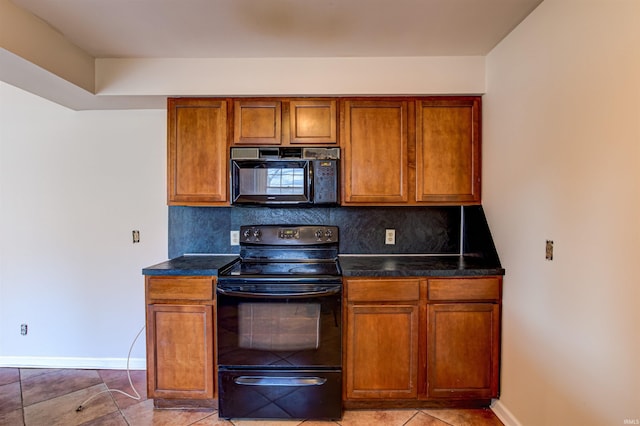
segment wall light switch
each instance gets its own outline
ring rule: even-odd
[[[386,229],[385,234],[385,244],[390,245],[395,245],[395,229]]]
[[[546,251],[545,258],[550,261],[553,260],[553,240],[546,240]]]
[[[239,244],[239,230],[233,231],[234,230],[230,231],[230,245],[233,246],[238,246]]]
[[[132,239],[134,244],[140,242],[140,231],[138,230],[133,230],[132,233]]]

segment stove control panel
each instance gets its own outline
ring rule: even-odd
[[[334,226],[300,225],[293,226],[285,225],[254,225],[250,226],[241,226],[240,232],[241,238],[240,244],[267,245],[302,245],[335,244],[338,242],[338,227]]]

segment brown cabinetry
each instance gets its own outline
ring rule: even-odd
[[[332,99],[327,99],[323,100],[291,100],[289,103],[289,118],[290,144],[337,144],[337,119],[336,100]]]
[[[345,100],[341,109],[343,115],[342,120],[341,144],[343,151],[344,188],[343,204],[384,204],[388,203],[400,204],[409,202],[408,186],[409,182],[409,142],[408,127],[409,105],[406,100]]]
[[[236,100],[234,103],[234,136],[233,143],[237,145],[277,145],[281,144],[282,138],[281,132],[282,112],[282,103],[279,101],[257,100]]]
[[[168,106],[168,205],[228,205],[228,178],[227,101],[223,99],[183,98],[169,98]]]
[[[220,206],[229,205],[228,165],[230,144],[237,146],[276,146],[337,145],[339,141],[342,148],[342,205],[440,205],[479,204],[481,200],[481,129],[481,98],[476,96],[445,97],[329,98],[169,98],[168,106],[168,205],[199,205]]]
[[[343,204],[382,205],[463,204],[480,204],[480,97],[424,97],[420,98],[386,98],[361,100],[345,99],[341,105],[341,144],[343,148],[344,192]]]
[[[345,340],[345,406],[350,407],[373,407],[380,403],[386,406],[440,406],[444,405],[471,406],[486,405],[499,394],[501,277],[466,278],[345,278],[346,311]]]
[[[147,322],[147,393],[149,398],[153,398],[156,407],[212,407],[216,395],[215,388],[214,312],[213,291],[216,277],[148,276],[144,278],[146,284]]]
[[[345,386],[347,399],[392,399],[415,398],[417,393],[418,330],[419,316],[419,281],[415,279],[401,280],[357,279],[347,279],[346,283],[347,305],[346,337]]]
[[[456,98],[418,100],[416,104],[416,201],[421,202],[448,203],[480,203],[480,97]]]
[[[337,144],[337,126],[336,121],[337,111],[335,99],[243,99],[234,101],[234,121],[233,144],[250,146],[271,145],[292,145]]]
[[[426,398],[434,399],[488,399],[497,397],[499,388],[500,346],[500,317],[501,279],[496,277],[489,278],[467,278],[431,279],[427,281],[426,376]]]

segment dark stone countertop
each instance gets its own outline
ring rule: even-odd
[[[455,255],[421,255],[417,256],[387,255],[369,255],[365,256],[351,255],[341,255],[339,259],[343,277],[372,276],[404,277],[415,276],[444,276],[448,277],[459,276],[471,276],[504,275],[505,271],[497,260],[487,259],[479,256],[467,255],[463,256]]]
[[[142,269],[142,274],[145,275],[204,276],[217,276],[220,270],[240,259],[237,255],[229,255],[185,255]]]
[[[456,255],[415,255],[411,256],[395,255],[340,255],[339,260],[343,277],[364,276],[382,276],[395,277],[422,276],[471,276],[504,275],[505,271],[498,261],[471,255],[460,256]],[[219,271],[238,260],[238,255],[188,255],[177,257],[155,265],[147,267],[142,270],[142,275],[207,276],[217,276]]]

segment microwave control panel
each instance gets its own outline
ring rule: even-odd
[[[313,184],[314,195],[313,199],[315,204],[338,203],[338,189],[339,185],[338,176],[338,170],[339,168],[337,160],[313,160]]]

